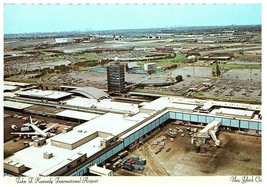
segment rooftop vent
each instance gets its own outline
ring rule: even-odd
[[[46,153],[43,154],[43,158],[48,159],[52,158],[53,157],[53,153],[44,152]]]

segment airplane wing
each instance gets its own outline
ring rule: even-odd
[[[38,128],[37,126],[32,124],[31,126],[33,129],[35,131],[40,135],[44,137],[46,137],[47,136],[45,132]]]
[[[55,124],[43,130],[45,132],[46,132],[56,127],[58,124]]]

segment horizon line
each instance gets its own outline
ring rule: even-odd
[[[202,26],[198,25],[192,26],[169,26],[161,27],[143,28],[130,28],[126,29],[120,28],[122,29],[118,29],[96,30],[92,30],[84,31],[80,30],[64,31],[48,31],[44,32],[40,31],[34,32],[16,33],[4,33],[4,35],[8,35],[23,34],[43,34],[54,33],[71,32],[79,32],[83,33],[90,32],[95,32],[112,31],[117,31],[134,30],[152,29],[170,29],[181,28],[204,27],[222,27],[239,26],[260,26],[263,24],[259,23],[261,24],[250,24],[240,25],[236,24],[226,25],[210,25]]]

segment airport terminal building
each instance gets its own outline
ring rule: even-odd
[[[60,100],[58,107],[62,107],[66,110],[56,115],[72,118],[82,118],[85,122],[78,126],[67,130],[55,136],[39,142],[22,150],[15,153],[4,160],[4,175],[9,176],[81,176],[88,172],[91,166],[103,164],[110,158],[126,149],[130,148],[139,143],[148,136],[151,132],[167,123],[171,120],[185,121],[191,123],[195,123],[203,126],[215,120],[220,121],[223,127],[238,130],[244,130],[252,132],[256,134],[261,134],[262,125],[261,116],[261,105],[255,105],[201,100],[195,99],[188,99],[176,97],[161,97],[153,101],[136,104],[117,102],[112,101],[108,99],[99,100],[80,97],[71,97],[66,99],[69,95],[67,91],[65,94],[60,93],[64,99],[64,105]],[[17,107],[17,105],[36,102],[37,95],[33,95],[35,100],[30,100],[26,99],[24,103],[20,102],[23,100],[13,97],[5,97],[5,107]],[[38,91],[39,94],[44,95],[43,91]],[[26,93],[19,93],[20,97]],[[94,113],[91,111],[99,111],[99,113]],[[30,97],[28,92],[27,97]]]

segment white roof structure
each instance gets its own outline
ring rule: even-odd
[[[84,123],[76,127],[71,131],[66,134],[61,134],[57,136],[52,138],[54,140],[60,142],[64,142],[70,144],[72,144],[94,133],[98,131],[113,134],[111,135],[115,136],[119,134],[126,130],[135,124],[136,124],[136,121],[132,121],[124,119],[122,114],[107,113],[94,119],[90,121]]]
[[[140,113],[136,114],[130,117],[125,117],[125,119],[138,122],[143,120],[147,118],[148,116],[149,118],[149,114],[145,113]]]
[[[72,118],[77,119],[86,120],[88,121],[100,116],[101,115],[90,113],[84,112],[72,110],[65,110],[63,111],[62,111],[56,114],[58,116]]]
[[[97,109],[104,110],[112,112],[129,113],[134,114],[139,112],[139,109],[137,104],[135,104],[119,102],[112,101],[111,99],[103,99],[99,101],[96,100],[98,99],[91,99],[79,97],[75,97],[65,101],[67,105],[79,106],[82,107],[93,108],[93,107]]]
[[[193,110],[198,107],[198,105],[192,104],[182,104],[177,100],[173,99],[175,98],[162,97],[149,103],[145,104],[143,108],[145,109],[156,110],[160,110],[166,107],[169,107],[184,110]]]
[[[31,89],[33,90],[22,91],[15,93],[18,95],[22,96],[38,98],[53,99],[53,100],[58,99],[72,95],[72,93],[65,92],[59,91],[49,90],[45,90]]]
[[[76,86],[62,85],[60,86],[58,87],[60,88],[64,88],[73,89],[80,88]]]
[[[55,42],[58,43],[66,43],[71,42],[74,40],[71,38],[55,38]]]
[[[102,132],[109,133],[115,136],[119,134],[128,129],[137,123],[136,121],[128,120],[124,118],[122,114],[107,113],[90,121],[84,123],[76,127],[71,131],[67,133],[57,135],[47,140],[48,144],[40,147],[29,147],[18,152],[17,152],[12,156],[5,159],[5,162],[11,161],[16,162],[23,164],[31,169],[23,173],[23,175],[28,176],[37,176],[41,173],[44,173],[51,168],[53,168],[75,154],[82,153],[86,153],[88,158],[102,149],[100,146],[100,142],[108,137],[104,138],[99,136],[90,140],[90,141],[84,143],[72,150],[66,149],[51,145],[51,141],[55,141],[67,143],[71,144],[76,142],[96,132]],[[46,152],[52,153],[53,157],[49,159],[44,159],[42,154]]]
[[[90,99],[98,99],[109,98],[109,95],[103,91],[103,90],[92,87],[80,87],[70,91],[72,93],[76,93],[86,96],[84,97],[88,97]]]
[[[83,112],[66,110],[57,114],[58,115],[88,120],[90,120],[76,127],[71,131],[57,135],[47,140],[47,144],[40,147],[29,147],[15,153],[11,156],[5,159],[4,162],[12,161],[21,164],[23,164],[30,169],[23,173],[24,176],[39,176],[39,174],[48,175],[70,161],[67,160],[78,154],[85,154],[89,157],[102,150],[101,143],[117,136],[121,139],[125,138],[140,129],[160,116],[166,114],[169,110],[162,111],[162,113],[155,112],[167,107],[179,110],[194,110],[199,104],[203,105],[205,101],[201,101],[171,97],[162,97],[153,101],[148,103],[144,103],[144,112],[139,112],[138,105],[126,103],[114,102],[109,99],[104,99],[99,102],[95,99],[91,99],[79,97],[75,97],[66,101],[67,104],[71,104],[77,106],[89,107],[94,105],[98,108],[103,108],[113,110],[124,111],[129,110],[137,113],[135,115],[129,116],[122,114],[118,114],[109,112],[103,115],[99,115]],[[249,116],[253,114],[254,111],[249,110],[233,109],[221,107],[221,108],[212,111],[214,114],[220,112],[224,114]],[[52,157],[48,159],[43,158],[43,153],[53,153]],[[212,101],[206,102],[211,105],[216,103]],[[241,107],[244,104],[240,104]]]
[[[12,91],[17,89],[18,87],[17,86],[5,85],[4,86],[4,90],[3,88],[4,92],[7,91]]]
[[[209,106],[214,105],[224,107],[240,108],[248,110],[261,110],[261,105],[246,104],[240,103],[227,102],[217,101],[205,101],[205,104],[203,104]]]
[[[127,65],[129,69],[134,68],[138,68],[139,66],[138,67],[137,62],[128,62]]]
[[[119,102],[115,102],[110,99],[104,99],[102,100],[96,104],[96,108],[101,109],[109,110],[114,111],[119,111],[125,113],[138,113],[139,111],[138,105],[136,104],[127,103]]]
[[[232,108],[222,108],[215,110],[210,113],[221,114],[232,115],[243,116],[252,117],[254,113],[254,111],[248,110],[230,109]]]
[[[25,86],[30,86],[33,84],[27,83],[16,82],[4,81],[4,85],[16,86],[27,87]]]
[[[101,176],[106,176],[110,175],[111,172],[113,176],[113,171],[105,168],[100,167],[96,165],[94,165],[89,168],[90,172]]]
[[[29,107],[33,105],[31,104],[22,103],[18,102],[8,101],[4,101],[4,107],[16,109],[24,109]]]
[[[200,106],[202,106],[201,109],[205,110],[209,110],[212,106],[216,106],[220,107],[220,110],[215,109],[209,113],[214,114],[218,113],[218,115],[223,114],[233,115],[237,115],[247,117],[251,117],[253,114],[253,110],[258,111],[256,110],[261,111],[261,105],[254,105],[237,103],[225,102],[205,100],[191,99],[175,97],[162,97],[160,98],[155,100],[149,103],[142,103],[144,109],[154,110],[157,111],[162,109],[166,107],[169,107],[174,108],[180,110],[189,110],[193,111],[195,109]],[[237,108],[235,109],[230,109],[232,108]]]
[[[71,163],[72,161],[77,159],[80,158],[81,155],[85,155],[86,154],[77,153],[67,159],[64,160],[58,164],[48,169],[41,173],[41,176],[48,176],[55,171],[60,169],[65,166]]]
[[[96,104],[97,102],[97,100],[95,99],[91,99],[80,97],[76,97],[69,99],[65,101],[67,105],[77,106],[86,107],[91,107],[91,106]]]
[[[13,92],[4,92],[3,95],[5,97],[16,97],[16,93],[15,95],[16,92],[17,91]]]
[[[203,110],[208,110],[215,105],[210,102],[208,102],[204,104],[201,108]]]
[[[88,157],[103,149],[99,147],[100,143],[100,141],[104,138],[98,137],[78,147],[74,150],[70,150],[53,146],[50,143],[50,139],[46,140],[48,144],[40,147],[33,147],[31,146],[18,152],[14,153],[14,155],[5,159],[5,162],[12,161],[23,164],[27,167],[31,168],[31,169],[23,173],[24,176],[39,176],[39,174],[44,172],[53,167],[54,167],[59,164],[63,161],[66,160],[75,154],[82,153],[86,153]],[[42,154],[46,152],[51,153],[52,153],[53,157],[49,159],[44,159]]]
[[[171,97],[162,97],[147,104],[144,104],[145,108],[151,108],[155,107],[154,110],[158,110],[162,109],[168,105],[167,103],[173,103],[184,104],[189,105],[202,106],[202,109],[208,109],[214,105],[222,107],[227,107],[238,108],[248,110],[261,110],[261,105],[251,104],[236,103],[230,102],[215,101],[209,100],[191,99],[179,97],[173,97],[169,96]],[[190,109],[190,106],[187,108]],[[163,104],[164,106],[164,107],[162,106]]]

